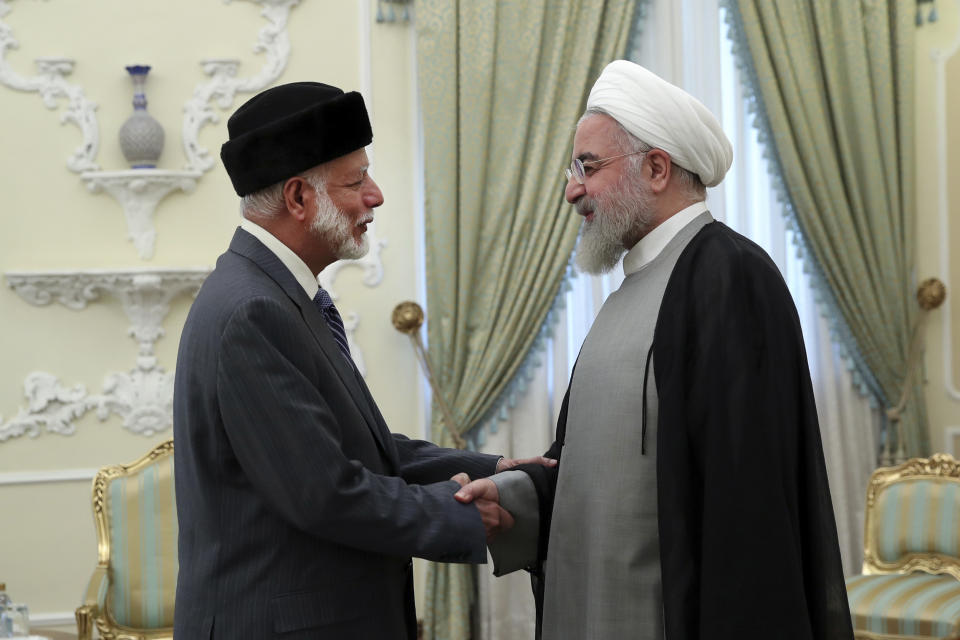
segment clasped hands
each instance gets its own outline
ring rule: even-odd
[[[497,485],[488,478],[481,478],[471,481],[467,474],[461,472],[450,478],[462,487],[456,492],[455,497],[458,501],[465,504],[474,503],[479,511],[486,533],[487,543],[491,542],[498,534],[510,530],[514,525],[514,517],[499,504],[500,499]],[[521,464],[539,464],[549,467],[555,466],[558,461],[541,456],[531,458],[521,459],[510,459],[502,458],[497,464],[496,473],[507,470]]]

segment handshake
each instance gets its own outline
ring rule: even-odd
[[[487,543],[491,542],[497,535],[512,528],[514,524],[514,518],[509,512],[500,506],[500,499],[498,487],[490,478],[481,478],[471,481],[467,474],[461,472],[450,478],[462,487],[455,493],[455,499],[464,504],[474,503],[479,511],[486,533]],[[522,459],[510,459],[502,458],[497,464],[495,474],[522,464],[539,464],[549,468],[557,465],[556,460],[540,456]]]

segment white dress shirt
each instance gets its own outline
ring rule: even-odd
[[[248,219],[243,219],[240,225],[241,229],[248,232],[259,240],[276,255],[279,260],[284,264],[303,288],[311,301],[319,290],[319,286],[317,278],[303,260],[288,247],[267,230]]]
[[[622,265],[625,277],[640,270],[658,256],[667,245],[677,234],[700,214],[707,211],[706,201],[700,201],[685,208],[670,217],[651,231],[637,242],[624,256]]]

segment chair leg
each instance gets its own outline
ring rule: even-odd
[[[77,624],[78,634],[78,640],[91,640],[94,614],[93,607],[86,605],[77,608],[75,612],[75,616]]]

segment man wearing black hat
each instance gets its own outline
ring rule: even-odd
[[[499,517],[499,506],[458,504],[452,496],[460,485],[448,479],[457,472],[483,477],[515,463],[492,456],[445,449],[390,433],[351,357],[340,316],[315,276],[337,259],[362,257],[366,250],[365,230],[384,197],[369,174],[365,149],[373,137],[361,95],[318,83],[295,83],[268,89],[241,106],[228,122],[229,138],[220,155],[241,201],[244,220],[193,304],[181,336],[174,393],[175,474],[179,525],[179,566],[174,633],[179,640],[199,638],[260,638],[413,639],[416,634],[410,556],[449,562],[486,562],[484,520]]]

